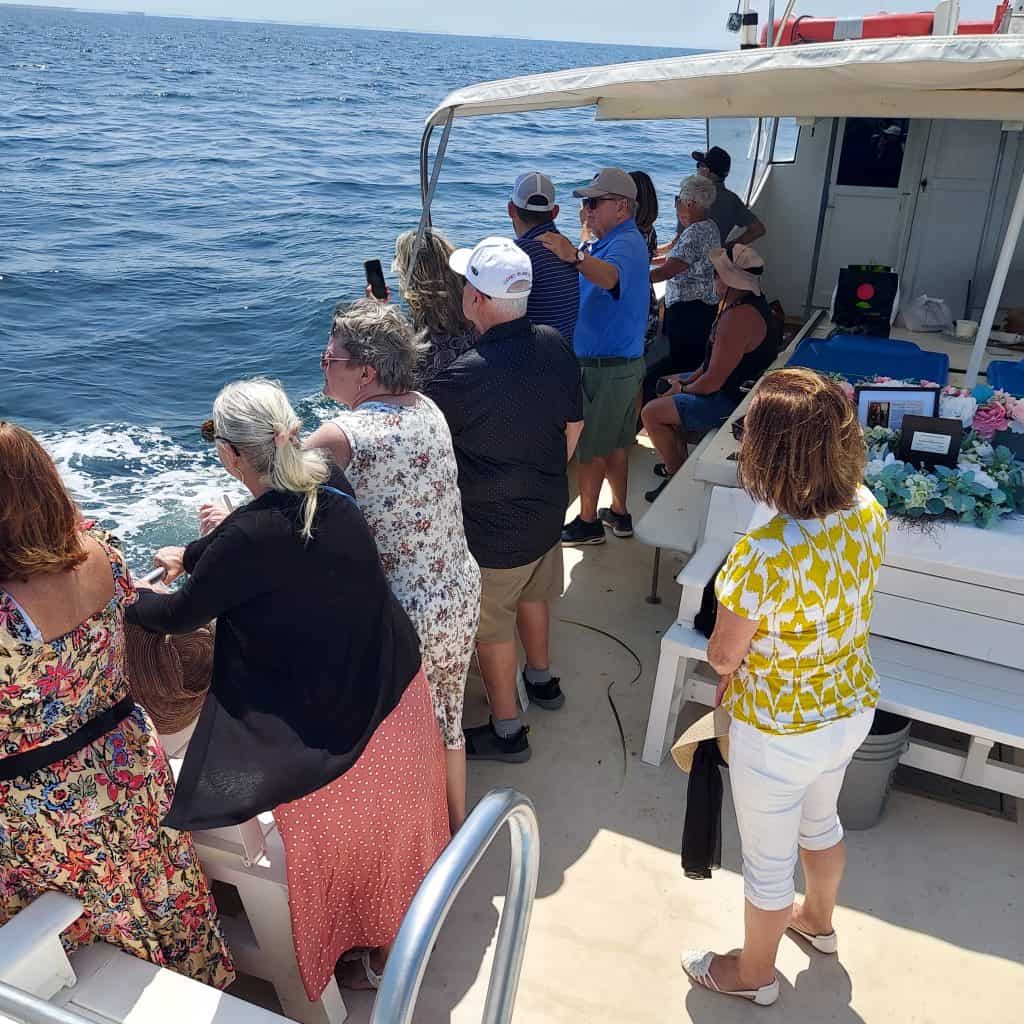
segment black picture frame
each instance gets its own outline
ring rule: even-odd
[[[896,455],[898,459],[916,466],[933,469],[937,466],[956,467],[959,459],[963,434],[963,425],[961,419],[904,415],[902,422],[901,439]]]
[[[866,428],[880,426],[899,431],[904,415],[935,417],[938,410],[939,389],[907,385],[892,387],[866,384],[855,387],[855,401],[860,422]]]
[[[1009,449],[1017,461],[1024,462],[1024,433],[1017,433],[1007,429],[995,432],[992,438],[992,442],[993,446],[1004,446]]]

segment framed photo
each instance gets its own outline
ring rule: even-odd
[[[924,466],[929,469],[942,465],[955,468],[959,457],[963,432],[963,423],[958,419],[916,416],[907,414],[903,417],[901,438],[897,456],[901,460],[916,466]]]
[[[859,420],[866,428],[883,427],[896,431],[901,430],[904,416],[909,415],[934,418],[937,412],[939,393],[938,389],[909,386],[887,387],[875,385],[867,385],[855,388],[855,394]]]
[[[995,446],[1004,446],[1009,448],[1015,459],[1024,463],[1024,433],[1016,433],[1007,429],[1008,430],[997,431],[992,438],[992,444]]]

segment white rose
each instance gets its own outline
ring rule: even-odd
[[[971,396],[963,396],[941,395],[939,402],[939,415],[943,418],[959,419],[965,427],[970,427],[978,406],[977,401]]]
[[[976,463],[962,461],[958,463],[958,469],[962,472],[972,472],[974,477],[974,481],[987,489],[992,490],[997,489],[998,485],[996,481]]]

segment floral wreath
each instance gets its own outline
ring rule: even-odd
[[[864,441],[867,453],[865,483],[891,516],[921,522],[952,517],[987,529],[1005,515],[1024,514],[1024,466],[1008,447],[991,443],[995,433],[1005,430],[1024,435],[1024,399],[983,384],[969,390],[922,380],[896,380],[881,375],[857,382],[860,386],[885,387],[917,386],[939,390],[939,417],[959,420],[965,426],[957,468],[938,466],[930,471],[897,459],[901,433],[884,427],[864,428]],[[856,399],[854,386],[843,377],[835,378],[852,402]]]

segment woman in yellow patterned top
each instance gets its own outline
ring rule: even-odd
[[[831,920],[846,858],[836,803],[848,763],[869,732],[879,691],[867,644],[874,590],[885,547],[887,520],[884,510],[862,483],[865,450],[854,407],[836,384],[808,370],[784,369],[764,377],[747,412],[739,465],[741,486],[755,499],[777,510],[776,516],[738,541],[717,579],[718,616],[708,649],[709,662],[721,677],[717,698],[730,711],[729,774],[742,844],[746,903],[744,948],[737,954],[683,953],[683,967],[694,981],[713,989],[770,1005],[779,995],[774,965],[779,942],[788,927],[820,952],[835,953],[838,944]],[[793,875],[799,850],[808,890],[802,904],[794,903]]]

